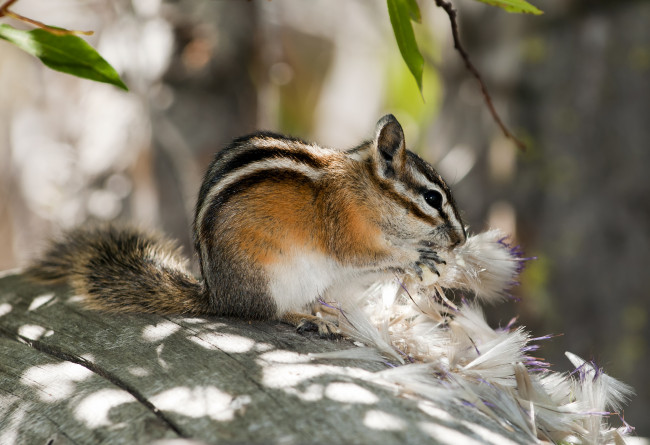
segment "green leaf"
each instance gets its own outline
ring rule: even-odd
[[[543,12],[534,6],[524,0],[476,0],[490,5],[499,7],[503,9],[508,12],[519,13],[528,13],[538,15],[543,14]]]
[[[45,65],[54,70],[74,75],[78,77],[111,84],[128,91],[128,89],[112,66],[97,53],[94,48],[81,38],[72,34],[60,35],[51,33],[42,29],[36,29],[29,31],[19,30],[3,23],[0,27],[0,38],[9,41],[24,51],[40,59]]]
[[[416,42],[411,22],[412,18],[420,19],[420,10],[415,0],[387,0],[388,12],[397,43],[402,57],[416,81],[420,92],[422,92],[422,78],[424,61]]]

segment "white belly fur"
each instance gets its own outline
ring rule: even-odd
[[[315,301],[333,287],[353,279],[356,274],[349,268],[326,256],[316,252],[295,251],[283,256],[284,261],[278,263],[267,269],[270,279],[269,285],[271,294],[277,305],[278,316],[290,311],[301,311],[309,304]]]

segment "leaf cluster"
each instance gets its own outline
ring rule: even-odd
[[[39,27],[29,31],[17,29],[7,24],[0,25],[0,38],[13,44],[22,50],[38,58],[47,66],[52,69],[84,78],[114,85],[125,90],[129,90],[115,69],[90,45],[77,35],[78,32],[54,28],[11,12],[7,8],[18,0],[9,0],[0,7],[0,17],[11,16]],[[401,55],[417,84],[421,93],[424,61],[416,40],[412,22],[421,23],[421,13],[417,0],[387,0],[387,6],[391,23]],[[508,12],[519,13],[542,14],[540,10],[524,0],[474,0],[502,8]],[[450,8],[452,6],[441,0],[436,0],[437,5]]]

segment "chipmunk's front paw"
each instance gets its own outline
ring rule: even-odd
[[[421,266],[425,266],[429,269],[439,277],[441,272],[437,269],[437,265],[442,264],[446,264],[446,262],[440,258],[437,252],[429,248],[418,248],[419,257],[414,266],[414,270],[419,278],[422,279],[424,272]]]

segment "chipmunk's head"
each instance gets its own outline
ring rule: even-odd
[[[382,215],[382,219],[389,224],[395,235],[403,239],[411,239],[423,241],[437,247],[450,249],[465,242],[466,236],[465,229],[449,188],[442,178],[431,165],[412,152],[406,149],[403,130],[401,126],[394,116],[389,114],[380,119],[376,128],[375,138],[372,147],[372,161],[374,173],[382,190],[385,201],[381,208],[388,209],[386,215]]]

